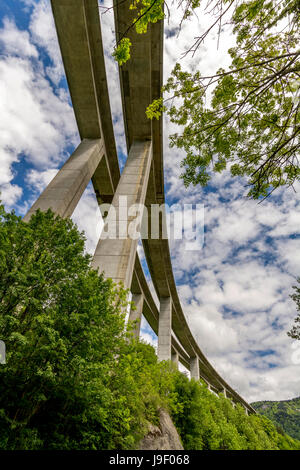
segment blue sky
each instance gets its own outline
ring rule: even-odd
[[[291,328],[296,312],[295,305],[289,297],[296,277],[300,275],[299,198],[300,185],[295,185],[295,190],[281,189],[260,205],[245,198],[245,182],[240,179],[232,179],[229,174],[214,175],[209,188],[184,188],[179,176],[182,152],[168,147],[168,134],[174,132],[174,128],[166,119],[164,142],[166,193],[168,203],[205,204],[205,243],[203,249],[196,252],[185,252],[179,240],[171,243],[172,261],[180,298],[191,328],[201,348],[215,367],[235,389],[250,401],[258,400],[287,399],[300,395],[299,361],[295,359],[295,344],[285,333]],[[0,179],[1,197],[7,209],[24,215],[34,201],[80,141],[71,104],[48,0],[12,0],[5,2],[0,2]],[[126,154],[117,68],[110,54],[114,46],[112,14],[107,12],[102,18],[102,28],[105,46],[106,64],[116,140],[121,164],[125,162]],[[195,19],[185,25],[179,38],[170,33],[175,30],[180,12],[174,11],[166,28],[164,66],[165,77],[193,38],[205,25]],[[234,37],[226,30],[217,51],[214,34],[207,40],[199,56],[184,59],[188,69],[198,67],[207,74],[228,63],[227,49],[234,43]],[[88,186],[72,218],[87,233],[87,251],[93,252],[101,230],[100,216],[91,185]],[[144,323],[143,337],[155,344],[155,339]],[[142,259],[143,251],[139,248]]]

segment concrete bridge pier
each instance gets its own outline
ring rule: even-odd
[[[176,366],[178,369],[179,359],[179,355],[175,350],[171,355],[171,359],[172,361]]]
[[[158,331],[158,360],[160,361],[167,360],[171,360],[171,341],[172,309],[172,302],[171,297],[165,297],[160,299],[160,309]]]
[[[149,176],[152,157],[152,144],[148,139],[143,141],[134,141],[130,149],[128,157],[107,216],[100,238],[93,257],[92,265],[94,269],[99,268],[100,272],[104,271],[105,277],[111,278],[116,282],[122,282],[125,288],[130,289],[132,280],[139,236],[133,237],[138,231],[138,222],[136,213],[134,214],[128,209],[144,205]]]
[[[195,378],[193,379],[198,380],[200,379],[199,358],[196,356],[190,358],[190,368],[191,378]]]
[[[141,321],[141,317],[143,312],[144,301],[144,297],[143,294],[132,294],[132,301],[135,305],[136,309],[131,308],[129,316],[129,322],[136,322],[133,329],[133,333],[136,338],[139,338],[140,334]]]
[[[25,216],[23,220],[28,222],[32,214],[38,209],[46,211],[50,208],[58,215],[64,218],[71,216],[79,200],[100,163],[105,154],[105,147],[102,139],[83,139],[77,148],[42,193]]]

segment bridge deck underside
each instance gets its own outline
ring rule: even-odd
[[[92,179],[98,202],[111,202],[120,180],[120,175],[109,101],[97,0],[51,0],[52,6],[62,56],[75,114],[81,139],[102,139],[106,150]],[[125,129],[128,151],[135,140],[151,139],[153,155],[145,203],[149,208],[153,203],[164,204],[163,147],[162,137],[163,133],[161,120],[152,122],[146,118],[145,109],[152,100],[159,97],[162,83],[163,59],[163,21],[149,26],[147,34],[137,35],[132,27],[128,33],[132,43],[132,57],[120,70],[120,79]],[[172,268],[168,240],[162,239],[156,240],[148,239],[143,241],[145,253],[149,269],[158,298],[171,297],[172,303],[172,351],[177,353],[182,364],[189,369],[191,358],[199,358],[200,376],[218,392],[226,390],[228,396],[246,407],[250,412],[254,412],[251,406],[230,387],[214,369],[201,351],[188,326],[178,296]],[[156,334],[158,333],[159,313],[145,278],[138,256],[136,255],[131,286],[132,294],[143,294],[145,300],[143,313]],[[115,2],[114,8],[117,38],[120,38],[132,20],[134,12],[130,11],[127,2]]]

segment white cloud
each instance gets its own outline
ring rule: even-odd
[[[153,346],[157,352],[157,350],[158,342],[157,337],[145,319],[143,315],[142,316],[141,321],[140,338],[145,342]]]
[[[4,19],[3,26],[0,30],[0,40],[2,44],[2,59],[0,65],[0,130],[1,134],[0,151],[0,163],[1,167],[0,180],[3,201],[9,206],[16,203],[22,194],[21,188],[14,184],[10,186],[17,170],[18,161],[25,159],[28,164],[40,170],[55,167],[66,159],[65,148],[76,144],[78,140],[77,131],[73,110],[68,102],[68,96],[65,91],[54,92],[44,73],[43,63],[37,59],[37,51],[28,32],[18,29],[11,20]]]
[[[299,366],[291,364],[292,351],[291,342],[286,333],[291,327],[297,310],[289,295],[295,282],[295,275],[300,273],[299,239],[269,237],[286,217],[286,201],[269,199],[266,203],[266,208],[251,201],[239,200],[237,196],[226,202],[219,202],[219,192],[217,196],[207,197],[205,219],[207,226],[204,249],[189,256],[182,252],[182,244],[173,244],[172,257],[175,274],[179,284],[179,294],[191,328],[201,348],[221,375],[248,400],[269,399],[287,399],[299,394],[299,383],[292,374],[299,373]],[[299,213],[299,201],[289,202],[293,214]],[[300,229],[294,225],[293,234]],[[275,353],[264,355],[269,349]],[[182,204],[186,200],[183,193]],[[253,355],[252,351],[262,351]],[[239,229],[238,219],[242,225]]]
[[[38,3],[35,3],[31,18],[29,29],[31,33],[33,42],[39,46],[45,49],[52,62],[52,65],[46,67],[46,72],[52,81],[57,85],[64,76],[64,71],[54,23],[50,2],[47,0],[42,0]]]
[[[26,31],[20,31],[16,26],[14,22],[8,18],[4,18],[3,23],[3,27],[0,31],[0,41],[1,47],[5,49],[6,54],[11,55],[15,55],[21,57],[31,57],[38,58],[38,52],[36,48],[30,40],[30,34]]]
[[[100,235],[103,225],[103,223],[99,207],[91,183],[84,192],[71,218],[77,225],[80,231],[84,231],[87,240],[86,243],[86,251],[91,254],[93,254],[96,248]]]
[[[27,60],[16,58],[7,58],[0,63],[0,110],[1,120],[0,125],[2,137],[1,146],[1,164],[10,164],[21,153],[25,154],[29,162],[41,168],[46,168],[50,165],[56,164],[62,160],[64,148],[68,139],[74,142],[76,138],[76,129],[72,110],[67,102],[60,100],[53,92],[49,84],[41,74],[33,69]]]
[[[23,191],[21,187],[17,185],[13,184],[5,184],[1,186],[0,198],[1,204],[5,205],[8,209],[14,208],[18,201],[22,195]]]
[[[289,239],[281,240],[276,242],[277,250],[278,255],[282,261],[283,267],[288,272],[292,275],[296,277],[300,277],[300,238],[296,239]],[[299,221],[299,213],[298,216]]]
[[[51,169],[43,171],[38,171],[34,169],[30,170],[27,174],[27,184],[32,186],[36,192],[37,191],[40,194],[52,180],[56,175],[58,171],[58,169]]]

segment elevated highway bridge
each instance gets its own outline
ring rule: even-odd
[[[163,71],[163,21],[149,25],[147,34],[137,34],[132,27],[126,35],[132,42],[131,59],[119,69],[125,133],[128,152],[128,157],[121,175],[119,167],[109,99],[105,66],[98,4],[97,0],[51,0],[52,8],[61,52],[81,142],[77,148],[25,216],[26,221],[39,207],[42,211],[50,208],[62,217],[70,217],[90,180],[91,179],[99,205],[109,203],[118,216],[116,222],[116,232],[122,231],[122,197],[126,197],[128,206],[132,204],[145,204],[150,218],[152,204],[161,204],[165,203],[163,160],[163,119],[151,121],[146,118],[145,111],[150,102],[160,96]],[[147,238],[142,241],[149,270],[159,302],[158,308],[151,293],[141,265],[137,251],[138,240],[126,237],[114,239],[106,238],[102,234],[94,253],[93,266],[116,282],[122,282],[131,292],[136,308],[130,312],[130,320],[140,320],[142,313],[158,337],[158,360],[171,360],[182,363],[196,380],[202,378],[213,392],[225,394],[232,402],[241,404],[247,413],[255,413],[254,409],[218,374],[203,353],[191,332],[180,303],[173,274],[168,240],[161,236],[157,239]],[[116,40],[120,39],[132,21],[134,13],[129,10],[129,2],[114,2]],[[113,213],[109,210],[105,222],[103,234],[111,221]],[[138,321],[134,334],[139,335]],[[130,224],[130,216],[123,224]]]

